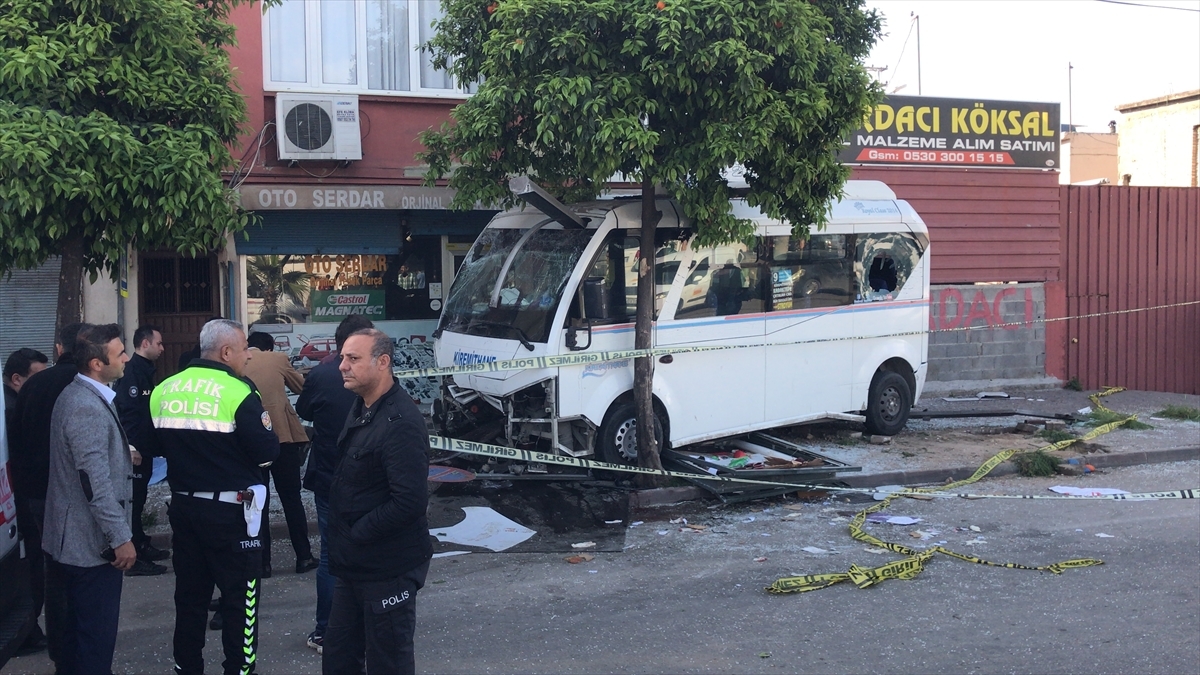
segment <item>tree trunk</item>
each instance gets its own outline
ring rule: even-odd
[[[80,321],[82,317],[82,285],[84,254],[84,239],[82,233],[73,230],[62,242],[55,336],[55,343],[58,344],[58,336],[64,326]],[[66,351],[71,351],[74,345],[62,345]]]
[[[661,214],[656,207],[653,180],[643,176],[642,187],[642,221],[638,272],[637,307],[635,330],[635,349],[651,349],[652,326],[654,318],[654,290],[655,232]],[[637,431],[638,463],[641,467],[658,469],[662,467],[654,431],[654,414],[652,393],[653,361],[651,357],[635,358],[634,381],[635,404],[637,412]],[[642,477],[642,485],[654,484],[656,480],[651,477]]]

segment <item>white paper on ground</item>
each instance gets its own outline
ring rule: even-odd
[[[464,520],[449,528],[433,528],[429,532],[440,541],[485,548],[497,552],[504,551],[525,541],[534,536],[536,532],[505,517],[489,507],[469,507],[462,507],[466,515]]]
[[[1131,494],[1127,491],[1110,488],[1084,488],[1060,485],[1048,488],[1057,493],[1072,496],[1095,496],[1112,495]]]
[[[816,547],[811,546],[807,546],[800,549],[806,552],[814,554],[825,554],[830,552],[826,550]]]
[[[464,551],[457,550],[453,551],[450,551],[432,554],[432,558],[439,558],[470,554],[470,551]]]

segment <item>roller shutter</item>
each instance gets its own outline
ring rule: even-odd
[[[29,270],[15,270],[9,275],[0,276],[0,363],[16,350],[23,347],[34,348],[53,359],[54,353],[54,339],[61,258],[53,257],[37,269]]]

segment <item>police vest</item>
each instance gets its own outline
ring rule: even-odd
[[[223,371],[211,368],[191,367],[165,380],[154,389],[150,401],[151,415],[155,428],[205,431],[223,433],[233,433],[236,427],[235,416],[240,405],[252,392],[251,387],[245,382]]]

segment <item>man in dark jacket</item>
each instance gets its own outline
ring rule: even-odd
[[[61,393],[75,378],[77,370],[72,350],[79,332],[89,324],[71,323],[61,329],[55,346],[56,362],[54,366],[36,374],[24,383],[18,396],[16,413],[17,429],[16,442],[9,445],[15,450],[10,457],[11,484],[16,502],[18,522],[28,558],[32,591],[34,621],[46,604],[46,633],[50,658],[57,662],[60,658],[60,640],[66,608],[66,598],[61,589],[47,588],[45,581],[45,560],[42,551],[42,541],[49,470],[51,418],[55,404]],[[40,636],[40,631],[35,631],[34,643]]]
[[[336,578],[332,609],[324,643],[323,674],[363,673],[364,659],[368,675],[415,673],[413,640],[416,620],[415,599],[418,590],[423,587],[432,553],[427,521],[428,436],[423,417],[411,399],[392,376],[392,340],[376,329],[356,331],[344,343],[340,368],[346,387],[358,395],[338,443],[338,460],[330,490],[329,513],[330,571]]]
[[[330,362],[323,362],[309,371],[296,405],[296,411],[301,418],[313,421],[313,432],[307,467],[302,486],[313,491],[321,543],[321,551],[316,575],[317,597],[315,629],[308,635],[307,643],[309,647],[323,654],[323,639],[328,623],[335,581],[329,571],[328,534],[329,489],[337,457],[337,441],[356,398],[353,392],[345,388],[339,366],[341,362],[340,352],[347,338],[358,330],[373,328],[373,323],[363,315],[352,314],[343,319],[335,333],[336,352]]]
[[[133,541],[137,551],[137,563],[125,572],[126,576],[147,576],[165,573],[167,568],[154,562],[168,558],[170,552],[154,547],[142,524],[142,519],[154,457],[161,455],[151,417],[149,401],[154,385],[155,361],[164,353],[161,332],[153,326],[143,325],[134,331],[133,340],[135,351],[125,367],[124,375],[115,384],[116,397],[115,403],[123,427],[132,446],[133,476],[132,520]]]

